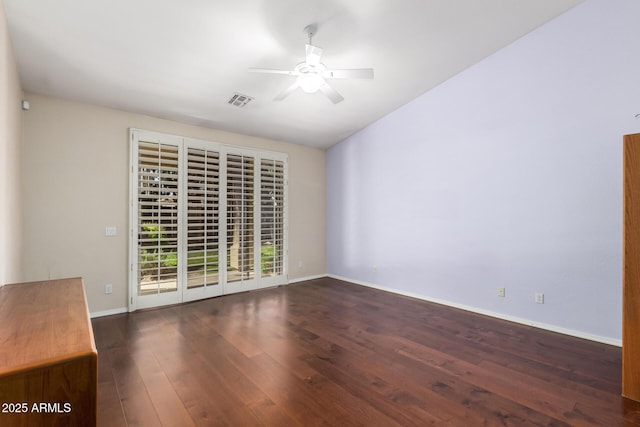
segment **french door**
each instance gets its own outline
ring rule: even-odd
[[[287,228],[286,224],[287,156],[283,154],[238,148],[211,142],[131,129],[131,179],[130,310],[177,303],[286,283]]]

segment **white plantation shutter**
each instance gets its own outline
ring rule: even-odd
[[[131,129],[131,158],[130,265],[131,309],[170,304],[287,283],[287,232],[287,158],[285,154],[265,152],[153,132]]]
[[[261,273],[262,277],[278,276],[284,274],[285,232],[284,204],[285,200],[285,170],[283,161],[262,158],[261,163],[260,175],[261,225]]]
[[[214,285],[219,283],[219,236],[220,206],[220,152],[203,149],[188,148],[187,153],[187,234],[186,250],[187,288],[193,288]]]
[[[254,157],[229,153],[226,158],[227,214],[227,282],[250,280],[254,277],[254,169],[255,161]]]
[[[138,296],[173,291],[177,290],[178,262],[178,211],[179,189],[178,164],[178,146],[142,141],[138,145],[138,159],[137,172],[138,176],[137,213],[138,232],[137,259],[138,265],[137,290]]]

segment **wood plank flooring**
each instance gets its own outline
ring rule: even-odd
[[[640,426],[640,404],[621,397],[621,349],[520,325],[327,278],[276,288],[222,297],[166,308],[92,319],[99,356],[98,412],[99,426],[584,426]]]

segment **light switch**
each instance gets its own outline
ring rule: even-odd
[[[105,228],[105,236],[110,237],[116,236],[117,235],[117,231],[116,227],[112,226],[109,226]]]

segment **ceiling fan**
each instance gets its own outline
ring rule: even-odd
[[[329,69],[320,61],[323,50],[322,48],[312,45],[312,38],[316,31],[316,25],[308,25],[304,30],[309,39],[309,43],[305,45],[306,56],[305,61],[298,63],[293,70],[283,70],[260,68],[248,68],[252,72],[282,74],[296,77],[296,81],[273,99],[279,101],[284,99],[298,88],[308,93],[313,93],[320,91],[325,95],[335,104],[340,102],[345,99],[333,88],[324,79],[361,78],[365,78],[372,79],[374,75],[372,68],[356,69]]]

